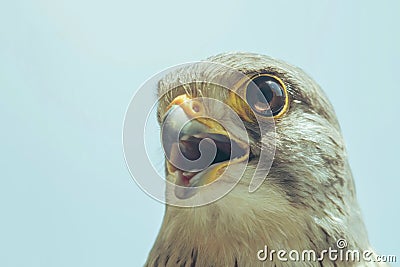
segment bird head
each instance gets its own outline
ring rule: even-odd
[[[265,162],[271,159],[270,166],[262,166],[264,182],[263,187],[276,187],[295,204],[306,201],[310,197],[321,191],[326,193],[324,186],[331,188],[336,184],[343,184],[352,177],[344,173],[348,171],[343,141],[333,108],[318,85],[301,70],[285,63],[265,56],[241,53],[225,54],[210,58],[206,61],[232,68],[235,72],[215,64],[184,67],[166,76],[159,84],[159,97],[158,116],[161,126],[162,140],[166,156],[167,178],[180,187],[191,188],[207,185],[218,180],[237,182],[231,177],[240,175],[234,166],[246,163],[244,173],[238,182],[238,186],[248,187],[258,164],[269,165]],[[173,190],[178,198],[188,198],[202,190]],[[260,156],[262,151],[267,151],[270,155],[261,162]],[[222,78],[230,82],[221,82]]]
[[[275,249],[286,248],[323,249],[335,245],[336,239],[346,238],[353,247],[369,247],[356,199],[354,186],[339,125],[332,106],[318,84],[299,68],[269,57],[250,53],[226,53],[209,58],[205,61],[214,64],[197,65],[180,68],[164,77],[159,83],[158,119],[162,129],[162,139],[166,157],[166,177],[175,186],[167,187],[166,195],[179,200],[201,199],[206,186],[214,184],[233,185],[215,201],[205,201],[206,205],[195,205],[183,207],[168,205],[161,230],[150,257],[162,259],[167,256],[175,260],[194,258],[193,254],[207,254],[208,262],[215,264],[230,262],[241,262],[251,257],[255,258],[256,249],[266,244]],[[256,174],[262,179],[255,191],[249,190]],[[175,250],[162,248],[164,242],[175,245]],[[211,195],[221,192],[215,189]]]

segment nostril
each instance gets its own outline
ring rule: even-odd
[[[201,108],[199,104],[195,102],[192,103],[192,108],[193,112],[197,113],[201,111]]]

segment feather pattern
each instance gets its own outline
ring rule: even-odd
[[[292,266],[293,262],[280,261],[275,258],[262,263],[257,257],[257,252],[265,247],[276,250],[313,250],[317,252],[330,248],[337,248],[337,240],[344,239],[348,242],[348,248],[362,250],[371,249],[356,197],[352,174],[348,162],[344,143],[338,122],[332,106],[318,84],[300,69],[284,62],[266,56],[248,53],[224,53],[206,60],[222,64],[235,69],[246,75],[263,72],[272,74],[278,77],[286,84],[289,96],[289,109],[283,117],[276,120],[276,151],[272,166],[262,186],[254,193],[248,193],[248,187],[262,148],[268,146],[272,136],[260,136],[257,126],[249,122],[245,123],[250,139],[250,161],[242,178],[235,188],[228,194],[214,203],[199,207],[186,208],[167,206],[160,232],[144,266]],[[189,95],[209,97],[227,102],[228,97],[227,91],[209,84],[193,83],[187,86],[186,81],[202,79],[214,80],[223,75],[217,67],[194,72],[189,68],[184,67],[164,77],[159,83],[159,94],[162,98],[158,108],[160,123],[166,108],[175,97],[183,92]],[[332,261],[326,258],[319,262],[296,262],[296,266],[340,266],[357,265],[357,263]],[[193,77],[194,73],[201,73],[202,77]],[[228,178],[236,173],[224,173]],[[166,179],[173,180],[173,176]]]

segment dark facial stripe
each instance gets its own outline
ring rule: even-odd
[[[191,258],[191,262],[192,260],[190,267],[194,267],[196,266],[197,256],[197,249],[195,248],[192,249]]]

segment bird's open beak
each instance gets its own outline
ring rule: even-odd
[[[180,190],[183,188],[192,188],[206,185],[212,183],[223,173],[226,166],[247,160],[249,155],[249,145],[245,142],[236,138],[233,134],[228,132],[220,123],[213,119],[207,117],[206,110],[200,98],[190,99],[187,95],[182,95],[175,98],[168,107],[163,119],[162,132],[162,143],[167,157],[166,162],[168,173],[175,177],[175,184],[179,186],[175,191],[175,195],[179,198],[187,198],[194,195],[194,190]]]

